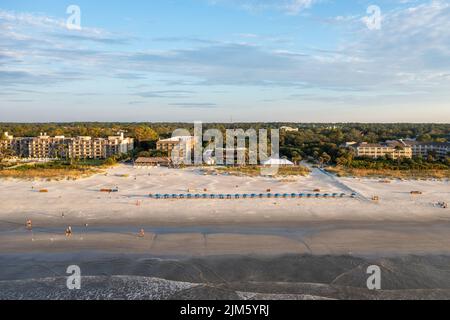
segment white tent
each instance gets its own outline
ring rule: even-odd
[[[275,165],[282,166],[293,166],[294,164],[294,163],[286,159],[280,159],[272,158],[268,160],[263,162],[263,165],[266,166],[277,166]]]

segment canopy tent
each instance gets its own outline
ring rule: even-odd
[[[263,164],[265,166],[293,166],[294,164],[294,163],[286,159],[282,159],[272,158],[271,159],[264,161]]]

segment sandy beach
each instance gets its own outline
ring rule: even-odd
[[[309,176],[279,178],[205,174],[201,168],[172,169],[164,168],[141,169],[122,164],[85,179],[56,181],[0,179],[0,299],[160,299],[195,300],[202,299],[241,300],[380,299],[450,299],[450,210],[437,205],[450,200],[449,181],[427,180],[418,181],[350,178],[339,178],[317,168],[312,168]],[[254,194],[267,193],[269,189],[272,194],[346,194],[342,197],[215,199],[156,199],[149,194]],[[82,273],[82,291],[67,290],[67,266],[78,265]],[[368,266],[380,266],[382,278],[381,290],[367,290]],[[70,225],[74,234],[67,238],[64,231]],[[33,230],[27,230],[26,223],[30,218]],[[119,192],[101,192],[102,188]],[[413,196],[410,191],[421,191]],[[378,195],[379,201],[371,200]]]
[[[0,299],[15,299],[277,299],[297,300],[322,299],[450,299],[448,278],[450,247],[450,210],[437,207],[436,202],[449,200],[449,181],[407,181],[393,180],[389,183],[366,179],[337,178],[315,168],[309,176],[290,178],[243,177],[224,175],[204,175],[203,170],[191,168],[180,170],[162,168],[142,169],[121,165],[101,174],[80,180],[44,181],[0,180],[0,187],[0,293]],[[187,193],[234,194],[257,193],[312,193],[317,188],[322,193],[347,193],[344,198],[246,199],[151,199],[148,194]],[[83,290],[76,292],[66,289],[66,267],[74,264],[79,265],[83,273]],[[379,265],[383,273],[383,290],[374,292],[366,289],[367,265]],[[63,232],[68,225],[72,227],[73,235],[67,238]],[[119,192],[107,193],[99,192],[102,188],[111,189],[119,188]],[[32,231],[26,229],[27,218],[33,221]],[[410,191],[422,191],[422,195],[411,196]],[[375,194],[381,198],[377,203],[370,200]],[[146,232],[143,236],[138,235],[141,228]],[[347,195],[356,193],[355,199]]]
[[[449,181],[407,181],[393,180],[389,183],[382,183],[376,179],[335,178],[315,168],[308,177],[275,178],[261,177],[243,177],[224,175],[205,175],[201,169],[171,169],[163,168],[141,169],[126,165],[122,165],[109,169],[107,173],[80,180],[38,181],[0,180],[0,249],[3,253],[26,252],[61,252],[91,250],[146,253],[161,255],[198,255],[250,253],[268,254],[287,253],[332,254],[371,254],[450,253],[450,210],[436,206],[437,202],[450,200]],[[208,193],[264,193],[268,188],[273,193],[312,193],[314,189],[320,189],[322,193],[358,193],[357,198],[315,199],[239,199],[227,200],[195,199],[152,199],[147,195],[159,193]],[[70,238],[64,237],[64,229],[71,225],[75,234]],[[26,219],[33,220],[33,233],[24,229]],[[118,193],[101,193],[100,188],[119,188]],[[143,238],[137,237],[141,227],[147,232]],[[377,194],[381,200],[375,203],[369,199]],[[412,190],[421,191],[422,195],[411,196]],[[46,189],[49,193],[39,193],[40,189]]]

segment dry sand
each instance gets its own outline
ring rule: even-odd
[[[160,255],[199,255],[249,253],[273,254],[278,253],[349,254],[450,253],[450,211],[435,206],[438,201],[450,201],[449,181],[407,181],[393,180],[389,185],[368,179],[334,178],[315,168],[310,176],[290,178],[288,183],[280,179],[261,177],[206,176],[198,169],[173,170],[164,168],[142,169],[121,165],[108,170],[107,175],[98,175],[76,181],[40,181],[0,180],[0,253],[21,252],[59,252],[89,250],[148,253]],[[315,188],[323,193],[357,192],[362,196],[357,199],[263,199],[219,200],[155,200],[148,197],[149,193],[204,193],[204,188],[209,193],[264,193],[268,188],[274,193],[312,193]],[[64,238],[64,228],[69,225],[73,226],[75,233],[71,239]],[[33,235],[24,229],[26,219],[32,219],[34,227]],[[118,193],[104,194],[99,189],[120,187]],[[144,238],[138,238],[137,233],[142,226],[147,232]],[[413,190],[423,191],[421,196],[410,196]],[[382,199],[376,203],[369,200],[375,194]],[[39,189],[47,189],[49,193],[39,193]]]

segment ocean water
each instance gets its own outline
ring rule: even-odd
[[[406,256],[372,259],[349,256],[323,256],[301,255],[266,256],[228,256],[185,258],[162,258],[139,255],[109,255],[92,252],[73,254],[17,254],[0,256],[0,299],[133,299],[156,300],[175,299],[179,300],[204,299],[368,299],[450,299],[450,256]],[[372,291],[367,289],[367,267],[374,264],[380,266],[382,273],[382,290]],[[81,268],[81,290],[69,290],[66,285],[67,279],[66,268],[74,263]]]

